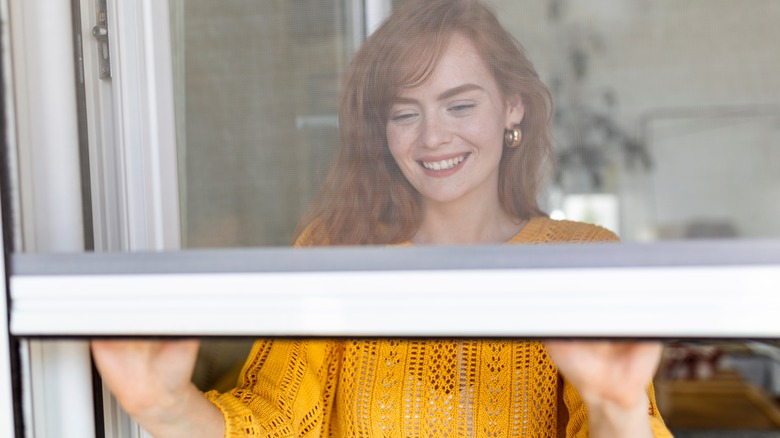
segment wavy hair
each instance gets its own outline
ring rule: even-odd
[[[505,97],[519,95],[525,107],[525,115],[520,125],[523,132],[522,143],[518,148],[504,148],[499,171],[499,197],[502,207],[512,216],[523,220],[544,214],[537,205],[538,192],[553,160],[551,136],[549,131],[552,103],[550,92],[542,82],[519,42],[503,28],[493,12],[477,0],[409,0],[398,9],[365,42],[357,52],[345,73],[340,100],[340,146],[337,158],[320,192],[302,221],[296,234],[296,241],[312,245],[324,244],[341,245],[390,244],[407,241],[415,234],[422,220],[422,198],[405,178],[389,152],[386,129],[390,104],[403,88],[423,84],[432,74],[453,34],[463,34],[472,41]]]

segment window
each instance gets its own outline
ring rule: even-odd
[[[83,337],[98,335],[205,335],[219,338],[211,348],[223,348],[222,336],[239,338],[230,348],[240,352],[242,341],[256,335],[591,336],[686,338],[777,338],[780,331],[776,293],[780,263],[778,192],[780,188],[780,84],[777,79],[776,24],[780,9],[772,0],[741,2],[605,1],[491,2],[525,48],[555,97],[553,122],[559,165],[540,201],[553,216],[608,224],[626,243],[619,246],[520,248],[342,248],[299,250],[285,248],[299,219],[320,185],[337,144],[336,104],[340,75],[360,40],[395,2],[344,0],[212,1],[80,1],[74,21],[68,1],[50,9],[38,1],[5,0],[2,4],[11,29],[4,28],[4,76],[14,93],[5,97],[11,202],[5,216],[16,232],[10,272],[10,335],[22,341],[28,359],[24,384],[39,396],[14,402],[26,403],[23,429],[37,437],[68,429],[76,436],[94,434],[89,364]],[[112,79],[100,79],[99,47],[91,32],[102,9],[107,17]],[[136,432],[104,393],[107,436],[132,436]],[[533,307],[512,299],[515,283],[533,289]],[[408,302],[429,304],[424,313],[401,311]],[[491,286],[483,295],[470,293],[474,284]],[[78,370],[65,389],[64,371]],[[82,402],[62,404],[64,393]],[[91,238],[95,250],[80,255]],[[87,103],[80,115],[75,110],[80,99]],[[0,397],[0,420],[8,410]],[[269,318],[249,318],[262,310]]]

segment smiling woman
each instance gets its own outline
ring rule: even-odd
[[[475,436],[669,436],[655,404],[651,381],[662,350],[657,342],[534,342],[515,340],[406,340],[402,339],[306,340],[257,341],[233,390],[200,394],[190,382],[197,342],[93,341],[93,351],[97,366],[122,405],[156,436],[331,436]],[[598,226],[548,219],[535,203],[545,158],[550,154],[549,94],[520,47],[487,7],[475,0],[406,1],[361,47],[347,70],[340,104],[340,155],[297,238],[296,246],[351,244],[513,244],[615,241],[616,235]]]

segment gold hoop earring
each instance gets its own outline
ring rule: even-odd
[[[516,148],[520,145],[522,138],[522,132],[519,126],[515,126],[512,130],[505,129],[504,136],[504,142],[506,147],[511,148]]]

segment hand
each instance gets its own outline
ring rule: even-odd
[[[661,344],[656,342],[582,341],[553,341],[544,343],[551,358],[565,378],[575,387],[586,402],[609,401],[625,407],[634,406],[646,393],[647,387],[651,382],[660,361],[662,348]]]
[[[132,340],[92,340],[92,349],[94,361],[104,381],[123,407],[132,415],[141,413],[158,405],[164,406],[173,403],[186,392],[190,384],[199,345],[198,340],[168,341]]]
[[[629,436],[633,437],[652,436],[649,426],[648,414],[649,400],[646,393],[660,361],[662,348],[661,343],[641,342],[550,341],[545,343],[548,353],[566,380],[576,388],[588,409],[590,436]]]
[[[104,381],[124,409],[148,431],[157,437],[188,437],[203,436],[216,437],[223,436],[225,425],[221,412],[203,396],[191,381],[199,347],[199,340],[156,341],[142,340],[93,340],[91,344],[94,361]]]

